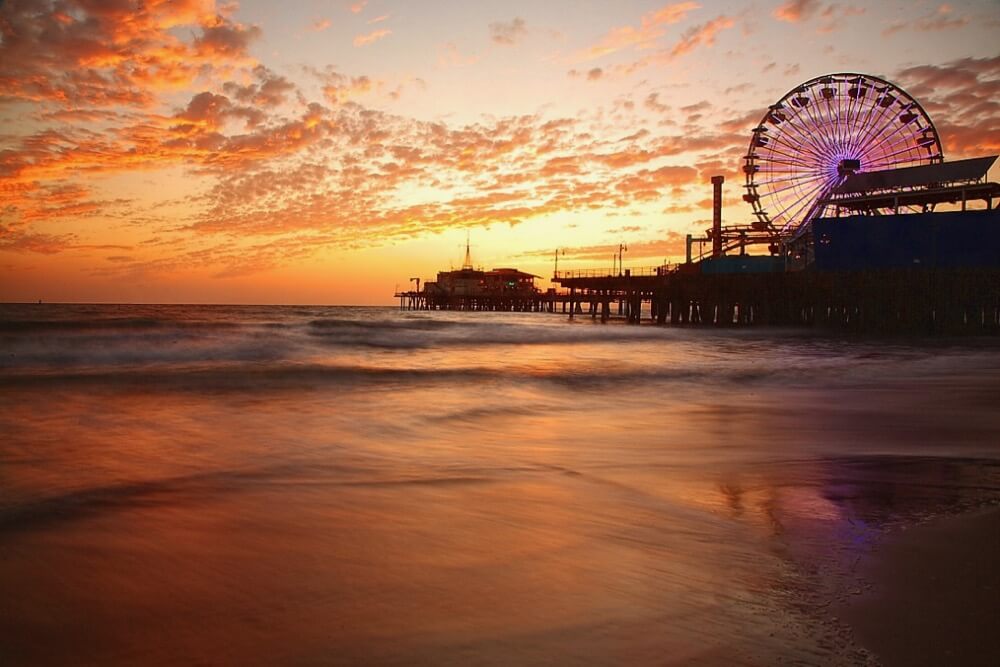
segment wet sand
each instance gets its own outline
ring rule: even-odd
[[[1000,507],[938,520],[917,527],[888,534],[879,548],[860,565],[859,573],[871,585],[866,594],[856,597],[841,609],[842,617],[853,629],[856,642],[873,652],[885,667],[930,665],[1000,665]]]

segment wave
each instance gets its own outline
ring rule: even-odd
[[[0,503],[0,533],[40,530],[59,524],[88,519],[110,513],[162,506],[174,506],[186,502],[202,502],[204,496],[239,492],[267,485],[358,487],[443,486],[492,483],[509,474],[534,474],[552,472],[545,468],[535,466],[455,469],[447,471],[429,470],[419,473],[314,462],[303,462],[248,469],[225,469],[193,474],[124,482],[67,491],[60,494],[16,502]]]
[[[7,373],[0,376],[0,386],[49,384],[56,383],[83,383],[106,384],[122,387],[170,388],[175,387],[226,387],[267,390],[273,389],[284,384],[401,381],[479,379],[500,377],[500,373],[487,369],[395,369],[374,367],[287,363],[273,364],[227,364],[179,366],[157,366],[116,369],[95,368]]]
[[[309,337],[323,346],[354,346],[387,349],[428,349],[443,348],[535,345],[539,346],[618,342],[639,342],[669,339],[673,336],[668,329],[655,327],[632,327],[616,324],[605,326],[584,324],[578,325],[550,322],[535,324],[513,323],[499,323],[495,321],[468,322],[423,320],[406,320],[398,322],[376,321],[372,322],[340,321],[310,323]]]
[[[170,391],[225,390],[257,392],[313,387],[392,388],[412,388],[420,385],[475,386],[479,391],[484,383],[540,384],[548,388],[580,392],[636,389],[648,393],[655,386],[674,383],[745,385],[773,382],[786,386],[810,383],[809,372],[792,370],[701,367],[671,368],[657,367],[610,370],[591,366],[572,369],[554,368],[506,368],[487,366],[425,368],[274,362],[270,363],[237,363],[145,366],[116,369],[99,368],[59,369],[0,373],[0,387],[17,388],[84,384],[136,391]],[[491,417],[530,416],[534,410],[526,405],[500,408],[485,407],[440,418],[474,420]]]
[[[25,320],[0,320],[0,333],[13,333],[17,334],[53,332],[84,332],[114,330],[130,330],[181,329],[209,330],[214,329],[239,329],[240,323],[220,320],[210,321],[163,319],[140,317],[105,317],[94,319],[47,319]]]
[[[951,350],[942,340],[930,346],[881,341],[870,343],[800,331],[699,329],[595,323],[584,317],[570,324],[564,317],[541,314],[476,313],[399,313],[388,309],[276,307],[83,307],[21,309],[10,318],[10,307],[0,305],[0,382],[66,381],[152,382],[233,385],[249,382],[273,383],[457,379],[486,377],[540,381],[572,388],[604,387],[626,382],[699,380],[743,384],[765,381],[798,381],[813,376],[839,377],[871,373],[891,366],[898,375],[905,366],[926,376],[940,366],[943,371],[997,369],[996,344],[967,341]]]
[[[319,330],[338,329],[387,330],[392,331],[399,330],[436,331],[460,326],[459,322],[445,320],[419,319],[414,318],[395,320],[384,319],[370,320],[335,318],[311,319],[309,326]]]
[[[0,336],[4,352],[0,357],[0,372],[29,373],[37,371],[104,369],[108,371],[156,365],[238,362],[268,362],[288,359],[292,353],[286,343],[278,338],[252,336],[208,338],[171,332],[144,335],[138,334],[126,334],[111,336],[75,336],[71,339],[49,337],[26,340],[11,341]]]

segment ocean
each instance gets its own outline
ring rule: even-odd
[[[597,322],[558,314],[429,312],[354,307],[58,305],[0,305],[0,664],[597,664],[865,664],[873,659],[829,609],[867,587],[857,564],[877,550],[882,534],[1000,502],[1000,340],[855,337],[809,330],[684,328]]]

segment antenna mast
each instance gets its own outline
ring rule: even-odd
[[[470,270],[474,269],[471,258],[470,243],[469,233],[467,230],[467,241],[465,251],[465,257],[462,268],[464,270]]]

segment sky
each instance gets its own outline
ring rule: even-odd
[[[204,303],[391,304],[393,291],[461,264],[468,236],[477,267],[516,267],[548,278],[558,248],[560,269],[610,266],[619,244],[626,243],[625,268],[683,259],[685,234],[702,234],[710,224],[711,175],[726,176],[724,222],[749,223],[753,211],[742,200],[742,158],[766,108],[805,80],[833,72],[862,72],[891,80],[919,101],[936,124],[947,160],[1000,153],[1000,2],[782,2],[428,1],[0,0],[0,301]]]

